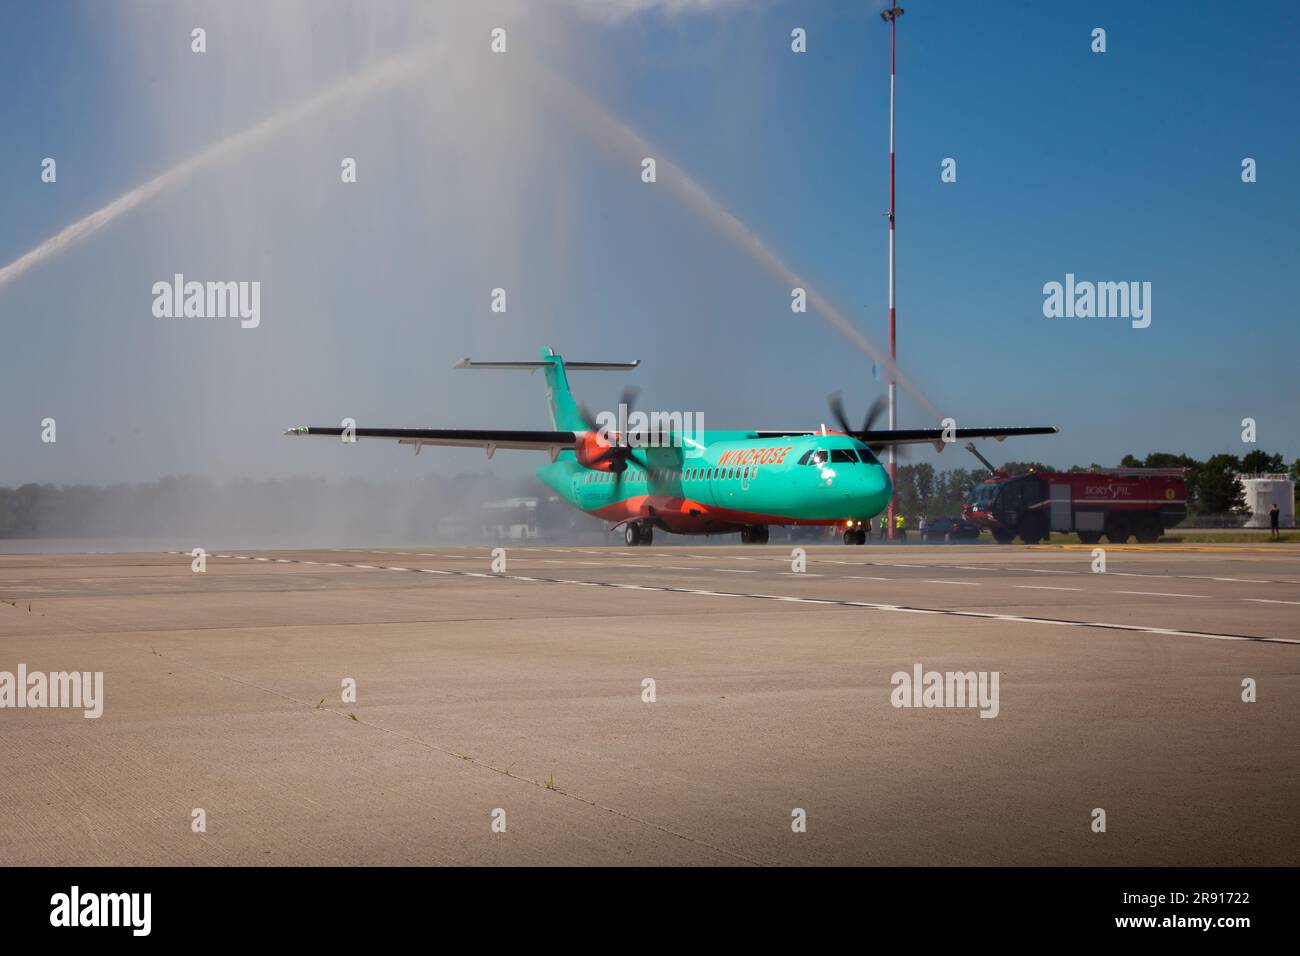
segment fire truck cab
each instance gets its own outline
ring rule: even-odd
[[[1104,534],[1112,545],[1126,542],[1131,535],[1141,542],[1155,542],[1165,530],[1178,524],[1187,515],[1184,470],[1179,468],[1115,468],[1063,473],[1034,471],[1013,476],[998,472],[967,494],[962,516],[972,523],[989,529],[997,543],[1009,543],[1018,535],[1025,544],[1035,544],[1048,538],[1051,532],[1077,533],[1081,542],[1095,545]]]

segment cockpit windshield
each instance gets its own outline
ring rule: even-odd
[[[823,465],[828,463],[843,464],[858,464],[861,460],[856,449],[833,449],[829,450],[817,449],[805,453],[799,460],[800,465]]]
[[[993,503],[999,490],[999,484],[981,484],[974,487],[967,495],[966,502],[981,510],[988,510]]]

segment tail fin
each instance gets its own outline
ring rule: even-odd
[[[584,430],[588,427],[580,408],[571,392],[567,376],[567,370],[630,370],[639,366],[639,360],[624,363],[602,362],[573,362],[566,364],[561,356],[555,354],[551,348],[543,347],[540,362],[483,362],[464,358],[453,367],[460,368],[476,368],[544,370],[547,391],[548,409],[554,429],[561,430]]]
[[[581,410],[571,392],[563,358],[555,353],[548,347],[543,347],[542,358],[546,363],[544,372],[546,384],[548,411],[551,418],[553,428],[567,430],[582,430],[588,427]]]

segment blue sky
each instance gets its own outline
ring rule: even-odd
[[[790,313],[789,291],[664,186],[641,183],[638,165],[537,90],[523,58],[565,77],[694,179],[882,346],[886,342],[887,36],[874,2],[584,4],[556,2],[467,5],[51,3],[7,9],[1,39],[0,266],[196,152],[408,48],[436,49],[418,79],[354,97],[222,160],[0,287],[0,429],[6,436],[0,483],[140,480],[178,473],[258,477],[305,473],[399,478],[488,466],[476,452],[445,450],[414,463],[392,446],[341,449],[280,438],[283,426],[353,418],[378,425],[545,427],[540,378],[451,371],[458,357],[529,358],[544,343],[575,359],[643,359],[634,381],[647,408],[701,411],[710,427],[817,426],[833,389],[862,410],[882,387],[866,357],[815,316]],[[990,457],[1112,464],[1127,451],[1243,452],[1241,418],[1257,419],[1260,448],[1300,457],[1296,272],[1300,8],[1285,3],[1253,3],[1229,18],[1220,3],[1036,3],[1005,7],[916,0],[900,21],[898,96],[898,285],[900,364],[937,406],[963,424],[1060,424],[1062,435],[985,447]],[[262,281],[263,325],[154,319],[149,287],[179,271],[191,278]],[[1042,285],[1070,272],[1085,280],[1152,282],[1152,323],[1043,317]],[[624,380],[595,374],[574,382],[593,407],[612,403]],[[504,58],[487,53],[487,28],[505,23],[512,47]],[[498,456],[490,468],[516,474],[535,464],[528,455]],[[357,157],[359,182],[339,183],[339,157]],[[508,314],[488,313],[489,289],[507,288]],[[208,28],[208,53],[189,52],[189,29]],[[932,424],[904,394],[901,423]],[[42,157],[58,159],[58,183],[39,182]],[[60,441],[42,445],[39,422],[56,417]],[[792,28],[807,29],[808,53],[790,52]],[[1241,183],[1242,158],[1258,161],[1258,183]],[[939,181],[944,157],[957,160],[957,183]],[[970,467],[974,459],[948,451],[936,465]],[[1107,52],[1090,52],[1092,28],[1107,30]]]

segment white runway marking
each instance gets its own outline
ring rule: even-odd
[[[1051,590],[1058,591],[1081,591],[1084,590],[1080,588],[1057,586],[1046,586],[1024,585],[1015,585],[1016,588],[1029,589]]]
[[[1258,603],[1290,605],[1300,605],[1300,601],[1288,601],[1271,599],[1245,598],[1243,600]]]
[[[1092,621],[1084,621],[953,609],[927,608],[828,598],[818,598],[752,593],[709,591],[674,587],[586,581],[567,579],[529,578],[505,574],[487,574],[460,570],[410,569],[419,572],[478,578],[492,578],[508,581],[526,581],[530,583],[552,583],[591,587],[607,587],[657,592],[754,599],[817,605],[861,608],[889,612],[1005,621],[1009,622],[1122,631],[1184,637],[1300,646],[1300,639],[1253,636]],[[359,564],[341,566],[371,570],[392,569]],[[1160,595],[1156,596],[1209,597],[1204,595]],[[805,573],[801,576],[816,577],[822,576]],[[1141,594],[1149,592],[1118,592]]]
[[[948,585],[967,586],[980,586],[980,582],[970,582],[943,580],[924,579],[921,583],[928,583]]]
[[[1208,595],[1189,594],[1181,593],[1154,592],[1138,591],[1116,591],[1112,593],[1131,595],[1146,596],[1156,596],[1186,598],[1207,598]]]

